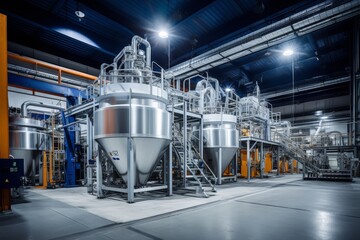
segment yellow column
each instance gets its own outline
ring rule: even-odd
[[[0,134],[1,138],[0,147],[0,158],[9,158],[9,126],[8,101],[8,86],[7,63],[7,18],[4,14],[0,14]],[[10,189],[0,189],[0,212],[9,211],[11,210],[10,197]]]

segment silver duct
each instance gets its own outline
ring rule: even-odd
[[[64,110],[64,108],[58,106],[52,105],[47,105],[40,102],[32,101],[25,101],[21,106],[21,116],[24,117],[28,117],[28,107],[33,106],[37,106],[43,108],[53,109],[58,110]]]

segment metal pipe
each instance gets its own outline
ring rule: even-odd
[[[140,42],[141,43],[146,46],[146,67],[149,69],[151,69],[151,47],[150,43],[146,40],[136,35],[132,38],[132,42],[131,45],[134,53],[137,54],[137,46]]]
[[[8,57],[13,59],[28,63],[35,64],[36,66],[40,66],[58,71],[59,72],[60,71],[63,73],[71,74],[72,75],[90,80],[96,80],[97,78],[98,77],[88,74],[84,73],[74,70],[66,68],[52,64],[48,63],[38,60],[31,58],[8,52]]]
[[[40,102],[30,101],[25,101],[21,106],[21,116],[24,117],[28,117],[28,113],[27,111],[28,107],[32,106],[36,106],[44,108],[54,109],[59,110],[64,110],[64,108],[58,106],[52,105],[50,105],[44,104]]]

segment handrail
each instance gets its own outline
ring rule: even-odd
[[[19,55],[11,52],[8,52],[8,57],[19,61],[32,64],[54,70],[58,71],[58,82],[60,85],[61,81],[61,74],[64,73],[83,78],[88,80],[92,80],[93,81],[97,79],[97,77],[89,74],[67,68],[52,64],[39,60],[24,56]]]

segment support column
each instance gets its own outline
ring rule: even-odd
[[[218,170],[216,174],[217,174],[217,184],[221,185],[222,183],[222,154],[223,156],[222,152],[222,148],[220,146],[218,153],[218,167],[217,171]]]
[[[251,166],[250,151],[250,140],[247,140],[247,171],[248,169],[247,174],[248,182],[250,182],[251,174]]]
[[[260,151],[260,178],[263,178],[264,172],[264,151],[263,142],[261,142]]]
[[[280,146],[278,146],[277,151],[277,177],[279,175],[280,171]]]
[[[0,147],[0,158],[9,158],[9,127],[8,99],[8,88],[7,57],[7,18],[4,14],[0,14],[0,126],[2,135]],[[10,194],[10,189],[0,189],[0,212],[6,212],[11,211]]]
[[[168,173],[168,184],[167,182],[168,188],[168,193],[167,191],[168,196],[172,196],[173,195],[172,188],[172,180],[173,182],[172,176],[173,178],[172,173],[172,144],[174,143],[170,142],[169,147],[169,151],[168,155],[169,157],[168,164],[167,168],[168,167],[167,171]]]
[[[356,76],[360,74],[360,35],[360,17],[356,17],[354,20],[353,31],[353,52],[352,50],[353,55],[352,68],[351,79],[352,101],[352,122],[353,140],[353,144],[356,148],[355,157],[360,157],[359,149],[360,139],[360,122],[359,124],[360,118],[360,85],[359,80]]]
[[[98,145],[98,153],[96,159],[96,170],[97,188],[97,198],[103,198],[104,196],[102,190],[102,185],[103,181],[102,174],[102,168],[100,156],[102,151]]]
[[[188,103],[184,102],[184,106],[183,121],[183,139],[184,153],[183,162],[184,160],[183,167],[183,177],[184,187],[186,187],[187,166],[187,158],[189,157],[188,154],[187,134],[187,104]]]
[[[92,192],[92,187],[93,189],[92,182],[92,169],[90,166],[90,159],[92,159],[92,151],[93,153],[92,144],[92,126],[89,115],[87,115],[87,165],[86,171],[87,183],[87,191],[88,193]]]
[[[128,171],[127,193],[128,203],[133,203],[134,201],[134,186],[135,182],[134,169],[134,152],[132,138],[129,137],[128,140],[128,160],[127,164],[128,166],[127,173]]]

